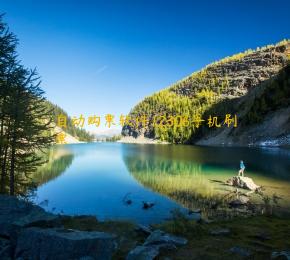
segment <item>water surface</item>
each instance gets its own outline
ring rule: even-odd
[[[245,175],[253,178],[256,183],[265,187],[266,191],[269,195],[275,193],[282,197],[281,205],[286,208],[290,201],[290,149],[270,148],[241,148],[207,147],[176,145],[128,144],[114,143],[91,143],[85,144],[56,145],[49,152],[49,163],[40,168],[34,177],[39,184],[34,201],[50,211],[73,215],[88,214],[94,214],[99,219],[126,219],[146,224],[159,222],[171,216],[171,210],[177,208],[183,210],[187,207],[191,207],[195,203],[185,198],[180,199],[175,196],[176,192],[193,193],[197,196],[211,198],[232,188],[220,184],[237,173],[240,159],[243,159],[246,165]],[[142,209],[142,201],[152,202],[156,205],[148,210]],[[124,204],[124,197],[133,201],[131,205]]]

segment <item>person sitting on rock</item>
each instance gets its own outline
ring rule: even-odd
[[[244,173],[245,167],[244,163],[241,159],[240,164],[240,169],[238,173],[238,176],[240,176],[244,177]]]

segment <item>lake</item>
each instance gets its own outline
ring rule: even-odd
[[[238,173],[240,159],[244,160],[246,166],[245,175],[253,178],[256,184],[263,186],[267,195],[277,194],[282,198],[280,202],[282,207],[288,207],[290,203],[290,150],[279,148],[245,148],[189,146],[183,145],[100,143],[83,143],[52,146],[48,154],[48,163],[39,168],[32,178],[39,183],[33,201],[51,212],[73,215],[92,214],[101,220],[115,219],[122,220],[129,220],[144,224],[157,223],[171,216],[171,211],[177,208],[184,212],[189,208],[200,208],[206,200],[214,198],[219,194],[225,194],[233,189],[221,183]],[[151,209],[142,209],[143,201],[155,204]],[[126,204],[127,200],[131,200],[132,204]],[[186,196],[194,193],[194,197]]]

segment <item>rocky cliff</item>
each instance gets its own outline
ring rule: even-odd
[[[290,40],[285,40],[276,44],[243,52],[213,63],[165,89],[146,98],[135,106],[130,113],[130,118],[140,118],[145,116],[147,120],[128,120],[122,131],[122,135],[135,137],[142,136],[177,143],[195,143],[209,145],[227,144],[232,145],[245,145],[249,144],[258,145],[273,144],[277,145],[289,143],[290,129],[289,108],[290,110],[289,76]],[[211,116],[223,117],[227,114],[237,115],[237,124],[226,128],[221,120],[222,128],[209,127],[207,119]],[[175,117],[180,115],[188,118],[189,124],[180,125],[171,124],[171,116]],[[199,118],[204,120],[198,126],[195,119]],[[169,121],[171,126],[167,127]]]

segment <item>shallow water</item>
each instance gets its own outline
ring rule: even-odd
[[[246,167],[245,175],[253,178],[256,184],[264,186],[268,195],[275,193],[283,198],[280,203],[284,208],[290,204],[290,150],[275,148],[245,148],[207,147],[176,145],[165,145],[106,143],[90,143],[84,144],[56,145],[49,152],[49,163],[40,168],[33,178],[39,182],[39,186],[36,192],[35,202],[50,211],[68,214],[94,214],[99,219],[127,219],[146,224],[159,222],[171,216],[170,211],[175,208],[183,209],[188,206],[185,200],[173,200],[170,194],[177,191],[187,192],[189,191],[201,196],[210,198],[230,190],[219,182],[224,181],[237,173],[240,159],[244,160]],[[146,210],[142,209],[142,200],[155,203],[153,208]],[[131,205],[124,204],[124,197],[133,201]]]

